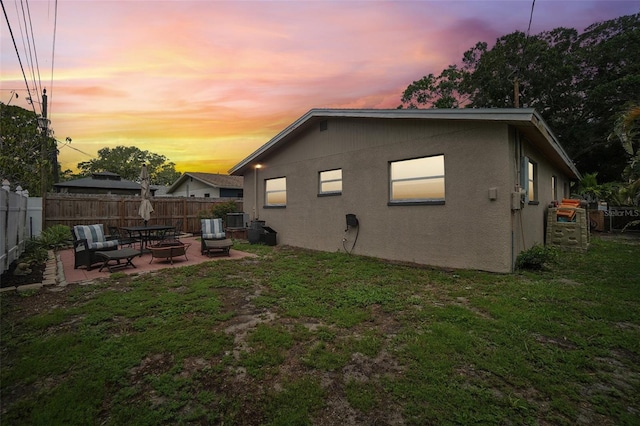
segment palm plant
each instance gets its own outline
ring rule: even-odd
[[[640,106],[634,105],[626,110],[618,119],[615,125],[613,134],[620,140],[625,151],[630,157],[624,172],[627,182],[623,189],[624,191],[623,197],[628,205],[640,206],[640,138],[638,138],[640,127]],[[633,226],[640,225],[640,220],[630,221],[624,228],[623,231]]]

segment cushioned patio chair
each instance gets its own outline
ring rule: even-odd
[[[233,244],[231,240],[226,238],[226,234],[223,225],[222,219],[217,218],[215,219],[201,219],[201,254],[204,255],[205,253],[209,254],[212,249],[222,250],[224,254],[229,255],[230,248]]]
[[[119,240],[105,236],[102,223],[93,225],[77,225],[73,227],[73,237],[74,255],[75,259],[74,264],[74,270],[81,266],[85,266],[87,270],[91,270],[92,265],[99,262],[102,263],[104,260],[97,257],[94,252],[101,251],[118,250]]]

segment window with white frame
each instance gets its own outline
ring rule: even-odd
[[[323,171],[319,172],[319,195],[338,195],[342,193],[342,169],[335,169],[333,170]]]
[[[558,200],[558,189],[557,187],[558,179],[556,176],[552,176],[551,179],[552,199],[553,200]]]
[[[390,203],[443,203],[445,199],[445,182],[444,155],[433,156],[390,162]]]
[[[280,178],[270,179],[265,180],[265,206],[286,206],[286,177],[281,177]]]

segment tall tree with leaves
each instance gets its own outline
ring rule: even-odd
[[[401,108],[432,107],[473,107],[477,108],[514,107],[517,93],[520,107],[535,107],[555,131],[561,143],[583,172],[597,172],[601,179],[608,181],[620,179],[625,163],[621,145],[610,142],[607,137],[612,130],[617,116],[630,101],[637,100],[640,92],[640,13],[590,25],[581,35],[574,29],[560,28],[527,37],[523,32],[516,32],[499,38],[491,49],[486,42],[480,42],[463,54],[461,66],[451,65],[436,78],[432,73],[409,85],[403,94]]]
[[[106,171],[116,173],[124,179],[135,181],[138,180],[142,165],[146,164],[150,179],[150,183],[158,185],[170,185],[181,176],[180,172],[175,170],[175,163],[168,161],[165,156],[142,150],[134,146],[117,146],[112,149],[107,147],[103,148],[98,151],[98,157],[85,162],[78,163],[78,167],[82,175],[88,175],[92,173]]]
[[[17,106],[9,106],[0,102],[0,179],[7,179],[14,188],[18,185],[29,191],[30,196],[42,196],[43,178],[45,191],[51,189],[52,182],[51,173],[52,169],[51,162],[53,150],[57,149],[55,139],[49,136],[45,137],[38,126],[38,116],[33,112]]]

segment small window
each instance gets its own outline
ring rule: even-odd
[[[211,197],[210,196],[210,194],[208,193],[204,193],[204,197],[207,198]]]
[[[525,192],[526,202],[533,204],[538,204],[537,172],[538,172],[536,163],[532,161],[527,157],[521,157],[521,172],[520,183],[521,187]]]
[[[557,182],[557,178],[556,176],[552,176],[551,181],[552,196],[552,200],[558,200],[558,193]]]
[[[286,206],[286,177],[280,177],[282,178],[269,179],[265,181],[265,198],[267,206]]]
[[[319,173],[319,195],[338,195],[342,193],[342,169],[334,169],[336,170],[323,171]]]
[[[537,165],[529,159],[528,166],[528,195],[529,201],[538,201],[537,194],[537,190],[536,186],[537,180]]]
[[[445,186],[444,155],[438,155],[438,156],[426,157],[393,162],[390,163],[390,203],[443,203],[445,199]]]

